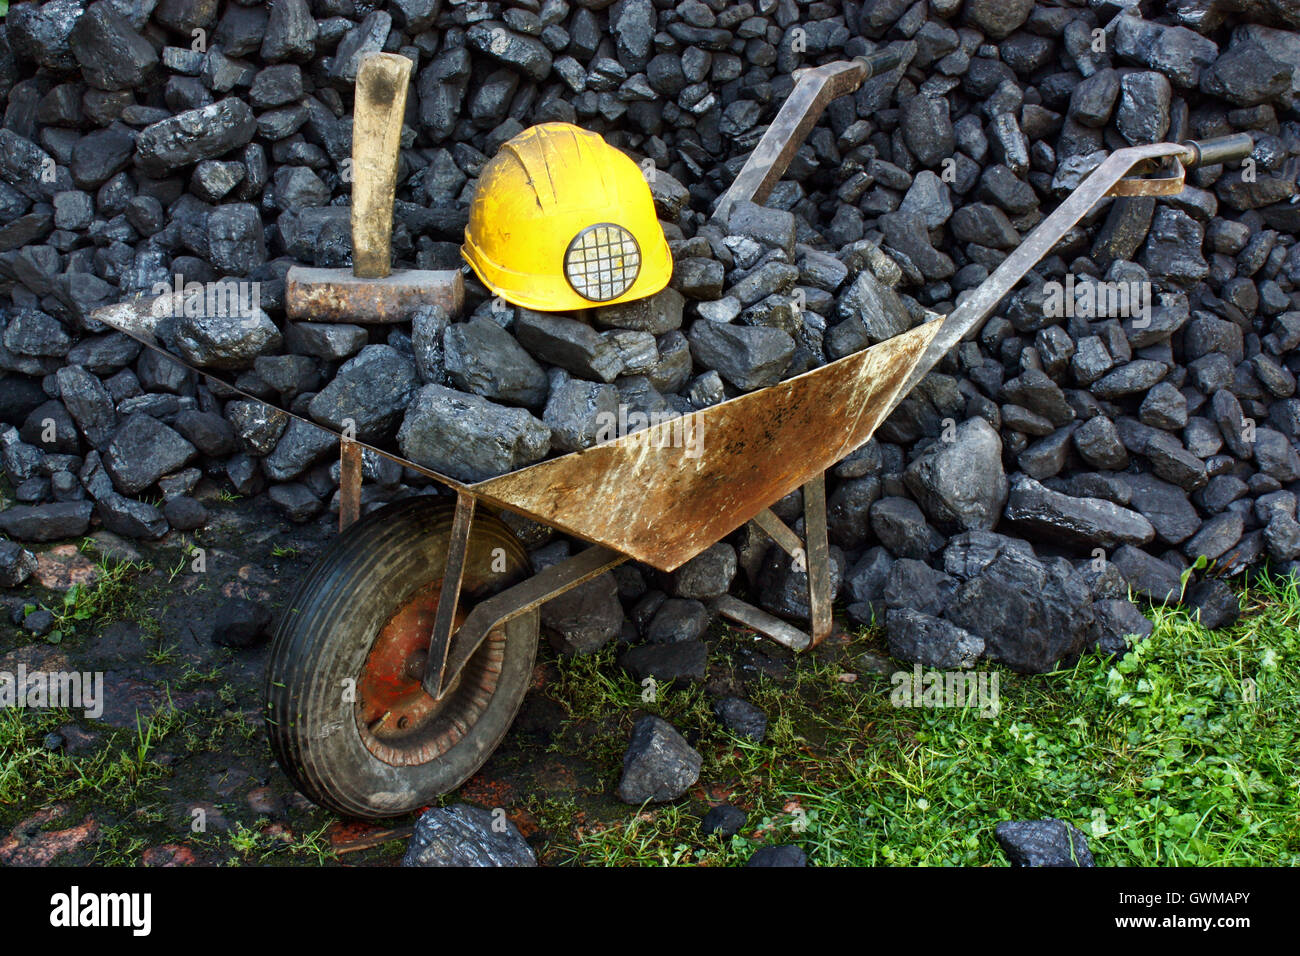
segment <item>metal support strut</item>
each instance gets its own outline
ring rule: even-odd
[[[422,682],[423,689],[435,699],[441,698],[444,688],[450,683],[446,678],[445,667],[454,627],[476,501],[472,495],[458,491],[453,518],[447,557],[428,650],[427,662]]]
[[[451,555],[448,560],[449,573],[444,583],[428,659],[430,666],[426,666],[422,687],[438,700],[490,633],[510,620],[533,609],[628,560],[627,556],[600,546],[592,546],[565,560],[549,567],[515,585],[476,604],[453,635],[448,627],[445,645],[438,649],[437,645],[443,632],[440,628],[444,600],[448,600],[447,586],[450,581]],[[453,523],[452,549],[457,548],[456,519]],[[458,500],[457,517],[461,510]],[[459,588],[459,572],[456,581]]]
[[[793,650],[802,650],[819,645],[833,630],[826,503],[824,473],[819,473],[802,486],[804,509],[805,541],[768,508],[754,517],[754,523],[791,557],[795,570],[807,573],[811,633],[806,632],[746,602],[727,594],[713,600],[712,607],[721,615],[756,631]]]
[[[360,503],[362,480],[362,449],[359,444],[345,438],[340,441],[340,474],[339,529],[341,533],[360,518]]]

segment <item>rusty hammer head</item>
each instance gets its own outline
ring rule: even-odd
[[[463,307],[464,287],[460,270],[391,270],[391,233],[402,124],[412,64],[405,56],[379,53],[366,57],[358,70],[355,92],[353,131],[351,227],[354,269],[291,267],[286,277],[286,309],[289,319],[330,322],[385,323],[403,321],[412,310],[425,305],[439,305],[453,315]]]

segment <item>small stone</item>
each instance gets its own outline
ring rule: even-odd
[[[187,496],[178,496],[167,501],[163,508],[163,513],[168,523],[173,528],[179,531],[191,531],[202,527],[208,519],[207,509],[200,503],[194,499]]]
[[[703,681],[706,675],[707,648],[703,641],[687,641],[668,644],[649,644],[627,650],[620,659],[620,663],[642,687],[647,687],[646,679],[661,684],[680,681],[684,683]]]
[[[1237,596],[1227,584],[1216,578],[1210,578],[1196,583],[1189,587],[1185,598],[1185,603],[1206,629],[1215,630],[1230,626],[1236,622],[1240,615],[1240,604]]]
[[[1193,560],[1201,556],[1213,560],[1222,556],[1241,540],[1244,529],[1243,516],[1233,510],[1216,516],[1203,523],[1200,529],[1183,546],[1184,553]]]
[[[985,654],[1023,673],[1044,673],[1051,670],[1062,660],[1079,653],[1085,645],[1092,621],[1090,589],[1082,579],[1072,574],[1067,562],[1054,561],[1044,565],[1031,555],[1005,547],[979,573],[962,584],[943,615],[948,621],[985,640]]]
[[[542,416],[543,423],[551,429],[551,448],[563,451],[578,451],[595,445],[598,441],[611,437],[609,425],[617,420],[620,397],[618,390],[613,385],[591,382],[573,378],[561,369],[553,369],[550,374],[549,394]]]
[[[419,819],[402,860],[403,867],[532,867],[537,865],[534,852],[511,821],[500,814],[464,804],[427,809]]]
[[[726,697],[715,702],[713,709],[716,716],[726,729],[734,734],[760,743],[765,737],[768,722],[766,714],[758,707],[738,697]]]
[[[702,763],[701,757],[669,723],[652,715],[645,715],[635,725],[629,747],[624,759],[624,771],[616,792],[621,801],[638,806],[648,801],[658,803],[667,802],[681,796],[697,781]]]
[[[1093,642],[1097,650],[1104,654],[1121,656],[1127,652],[1131,645],[1143,640],[1153,632],[1154,626],[1130,600],[1116,598],[1094,601],[1093,606],[1094,619]]]
[[[256,120],[249,106],[237,97],[230,97],[213,104],[184,112],[148,126],[141,131],[135,145],[140,166],[150,175],[161,176],[174,169],[205,159],[215,158],[249,142],[256,130]]]
[[[1074,446],[1084,461],[1095,468],[1119,471],[1128,465],[1128,455],[1121,441],[1113,422],[1104,415],[1097,415],[1090,419],[1074,431],[1071,436]]]
[[[54,616],[49,610],[39,609],[33,611],[25,616],[22,622],[23,629],[36,636],[42,637],[50,633],[54,624]]]
[[[779,329],[760,326],[737,326],[701,319],[692,325],[689,332],[691,351],[699,364],[715,370],[727,381],[743,392],[776,384],[781,380],[794,354],[795,344],[790,335]]]
[[[314,420],[338,430],[351,427],[358,438],[371,441],[389,436],[404,412],[409,416],[410,401],[418,386],[414,363],[390,345],[368,345],[357,355],[343,364],[334,380],[313,397],[307,410]]]
[[[267,631],[273,621],[270,610],[261,603],[239,598],[231,598],[217,610],[211,632],[211,639],[215,644],[235,648],[249,648],[267,639]]]
[[[542,362],[559,366],[578,378],[610,382],[623,372],[623,363],[615,344],[584,323],[559,315],[520,309],[515,326],[515,334],[520,344]]]
[[[807,857],[803,850],[796,846],[788,845],[759,847],[746,864],[747,867],[805,867],[807,863]]]
[[[336,48],[330,75],[337,80],[350,83],[355,81],[361,62],[368,56],[383,51],[392,28],[392,16],[381,8],[372,11],[343,37]]]
[[[318,31],[317,23],[313,18],[307,0],[277,0],[270,8],[270,12],[262,38],[261,55],[263,60],[273,63],[285,60],[305,61],[313,55]]]
[[[784,250],[788,256],[793,256],[795,240],[795,218],[793,213],[750,202],[741,202],[732,207],[727,220],[729,234],[750,237],[770,247]]]
[[[522,409],[502,407],[480,397],[433,384],[420,388],[408,407],[397,437],[403,456],[462,481],[479,481],[512,471],[543,458],[549,450],[552,433],[546,425]]]
[[[955,148],[955,142],[948,101],[942,97],[932,97],[921,94],[910,98],[903,104],[901,120],[904,142],[920,164],[925,167],[933,167],[951,156]]]
[[[96,513],[106,529],[124,537],[140,539],[155,539],[165,535],[170,528],[162,512],[148,503],[131,499],[115,493],[99,496],[96,502]]]
[[[670,591],[675,597],[701,599],[717,597],[727,592],[736,574],[738,563],[735,549],[724,541],[711,546],[681,566],[671,574]]]
[[[302,483],[291,482],[272,486],[267,492],[267,496],[271,503],[281,510],[289,520],[298,523],[309,521],[323,510],[323,503],[311,489]]]
[[[1201,76],[1200,85],[1202,91],[1239,106],[1252,106],[1279,98],[1290,90],[1294,65],[1273,58],[1262,45],[1248,41],[1233,43],[1227,52],[1219,56]]]
[[[895,608],[888,611],[886,617],[886,634],[891,654],[897,659],[949,670],[973,667],[984,651],[985,643],[982,639],[949,622],[911,608]]]
[[[919,507],[909,499],[898,497],[885,497],[875,502],[870,508],[870,520],[872,529],[880,542],[896,557],[924,560],[943,546],[943,538],[927,522]]]
[[[991,530],[997,522],[1007,497],[1008,485],[1001,459],[1002,443],[996,430],[983,419],[977,417],[962,423],[955,431],[952,441],[941,440],[930,447],[908,467],[904,477],[908,488],[940,530],[965,531],[977,529]]]
[[[141,412],[130,416],[116,431],[103,457],[104,465],[114,484],[125,494],[136,494],[152,486],[163,476],[175,472],[189,463],[197,453],[196,449],[172,428]]]
[[[702,637],[709,623],[709,613],[701,601],[678,598],[669,598],[662,603],[646,629],[646,638],[650,643],[665,644],[697,640]]]
[[[1069,115],[1084,126],[1093,127],[1101,127],[1107,124],[1120,91],[1120,77],[1114,69],[1103,69],[1091,75],[1075,86],[1069,105]]]
[[[15,542],[6,540],[0,542],[0,587],[19,587],[37,570],[37,559],[35,555]]]
[[[1172,89],[1169,81],[1163,74],[1148,71],[1125,74],[1120,81],[1120,98],[1115,120],[1116,128],[1128,143],[1135,145],[1161,142],[1169,129]]]
[[[101,90],[127,90],[146,85],[146,80],[158,63],[159,57],[152,44],[127,22],[112,1],[91,3],[69,34],[69,49],[75,57],[87,82]]]
[[[727,804],[721,804],[711,808],[705,815],[701,823],[701,833],[705,836],[715,835],[724,838],[730,837],[740,832],[746,822],[747,818],[745,811]]]
[[[443,337],[446,374],[456,388],[505,404],[536,408],[544,404],[549,390],[546,373],[511,334],[491,320],[479,317],[466,322],[448,325]]]
[[[1006,519],[1049,539],[1072,543],[1085,548],[1097,546],[1107,549],[1123,544],[1142,545],[1149,543],[1156,535],[1150,522],[1139,513],[1098,498],[1075,498],[1049,489],[1027,476],[1018,476],[1012,485],[1005,512]]]
[[[1214,63],[1219,53],[1217,44],[1189,29],[1179,26],[1168,26],[1143,20],[1140,15],[1125,13],[1114,18],[1113,48],[1116,54],[1130,62],[1143,64],[1165,75],[1176,85],[1183,88],[1195,88],[1199,82],[1203,68]]]
[[[1159,382],[1150,389],[1142,401],[1139,411],[1139,420],[1150,426],[1171,431],[1183,428],[1188,422],[1187,400],[1181,391],[1168,382]]]
[[[1094,862],[1083,833],[1072,825],[1057,819],[1047,818],[1041,820],[1004,822],[995,826],[995,837],[1013,866],[1025,867],[1094,867]]]
[[[541,621],[551,645],[560,653],[566,655],[592,654],[617,637],[623,622],[623,613],[614,576],[606,572],[562,594],[543,605],[541,611]],[[541,552],[534,553],[534,563],[539,571],[567,556],[567,548],[560,548],[552,556],[540,557]]]
[[[281,336],[277,327],[262,309],[256,309],[253,314],[233,322],[229,316],[221,314],[184,315],[176,320],[174,345],[181,356],[193,364],[220,369],[240,369],[252,366],[257,356],[276,351],[281,343]]]

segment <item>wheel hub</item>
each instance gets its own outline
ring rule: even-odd
[[[440,701],[423,691],[422,680],[428,657],[428,646],[442,584],[440,579],[419,589],[393,613],[375,639],[357,681],[356,719],[364,744],[377,758],[396,766],[426,763],[441,756],[462,739],[488,705],[497,685],[504,656],[504,633],[495,631],[446,689]],[[459,627],[470,610],[462,605],[454,618],[453,629]]]

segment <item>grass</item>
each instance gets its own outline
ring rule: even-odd
[[[134,582],[137,576],[152,569],[149,564],[130,561],[101,561],[97,566],[96,576],[89,584],[75,583],[65,592],[60,603],[47,608],[54,616],[53,627],[45,639],[51,643],[58,644],[81,624],[124,619],[138,610],[140,596]],[[27,605],[24,610],[29,613],[36,609],[35,605]]]
[[[0,808],[16,805],[45,806],[58,801],[87,799],[94,804],[120,809],[133,808],[154,782],[167,775],[167,769],[153,759],[158,743],[182,730],[185,717],[170,707],[137,722],[136,732],[117,731],[112,734],[112,745],[84,755],[71,755],[43,747],[45,735],[69,723],[75,715],[67,710],[34,711],[0,709]]]
[[[672,804],[616,815],[602,823],[565,826],[563,802],[538,807],[561,832],[545,850],[551,861],[608,865],[737,864],[763,844],[796,843],[819,865],[1006,865],[992,832],[1000,821],[1055,816],[1084,829],[1098,865],[1300,865],[1300,731],[1294,716],[1300,709],[1300,600],[1294,579],[1262,579],[1243,592],[1244,617],[1230,630],[1209,633],[1180,609],[1155,609],[1155,633],[1117,662],[1092,655],[1051,676],[1001,673],[999,715],[983,719],[974,710],[896,709],[889,704],[889,677],[863,671],[851,682],[844,676],[855,655],[874,646],[875,635],[862,634],[842,653],[799,658],[787,682],[761,678],[751,696],[769,713],[769,737],[760,745],[727,736],[702,706],[700,691],[667,692],[656,705],[642,704],[634,682],[606,668],[590,676],[590,661],[567,662],[552,692],[576,718],[629,726],[638,709],[668,716],[705,757],[701,781],[749,812],[743,834],[728,840],[699,837],[699,820],[709,803],[698,790]],[[617,780],[624,735],[593,755],[610,781]]]
[[[300,832],[268,826],[266,820],[233,821],[229,830],[194,833],[170,820],[168,807],[177,795],[173,779],[174,755],[227,754],[250,745],[261,729],[239,711],[193,715],[167,706],[146,719],[138,719],[135,730],[109,730],[94,751],[76,755],[45,749],[44,735],[76,720],[76,714],[66,710],[43,711],[0,709],[0,818],[9,826],[34,809],[64,802],[73,808],[64,818],[71,819],[90,813],[101,823],[93,849],[94,865],[138,865],[145,847],[164,842],[186,844],[196,851],[210,850],[229,865],[268,863],[325,863],[337,859],[325,834],[332,817]]]
[[[298,856],[298,862],[322,864],[337,859],[326,835],[329,825],[325,824],[300,836],[293,836],[282,830],[268,827],[268,820],[260,818],[250,826],[237,822],[229,833],[224,835],[225,844],[232,853],[226,860],[226,865],[235,866],[252,864],[286,862],[285,857]]]

